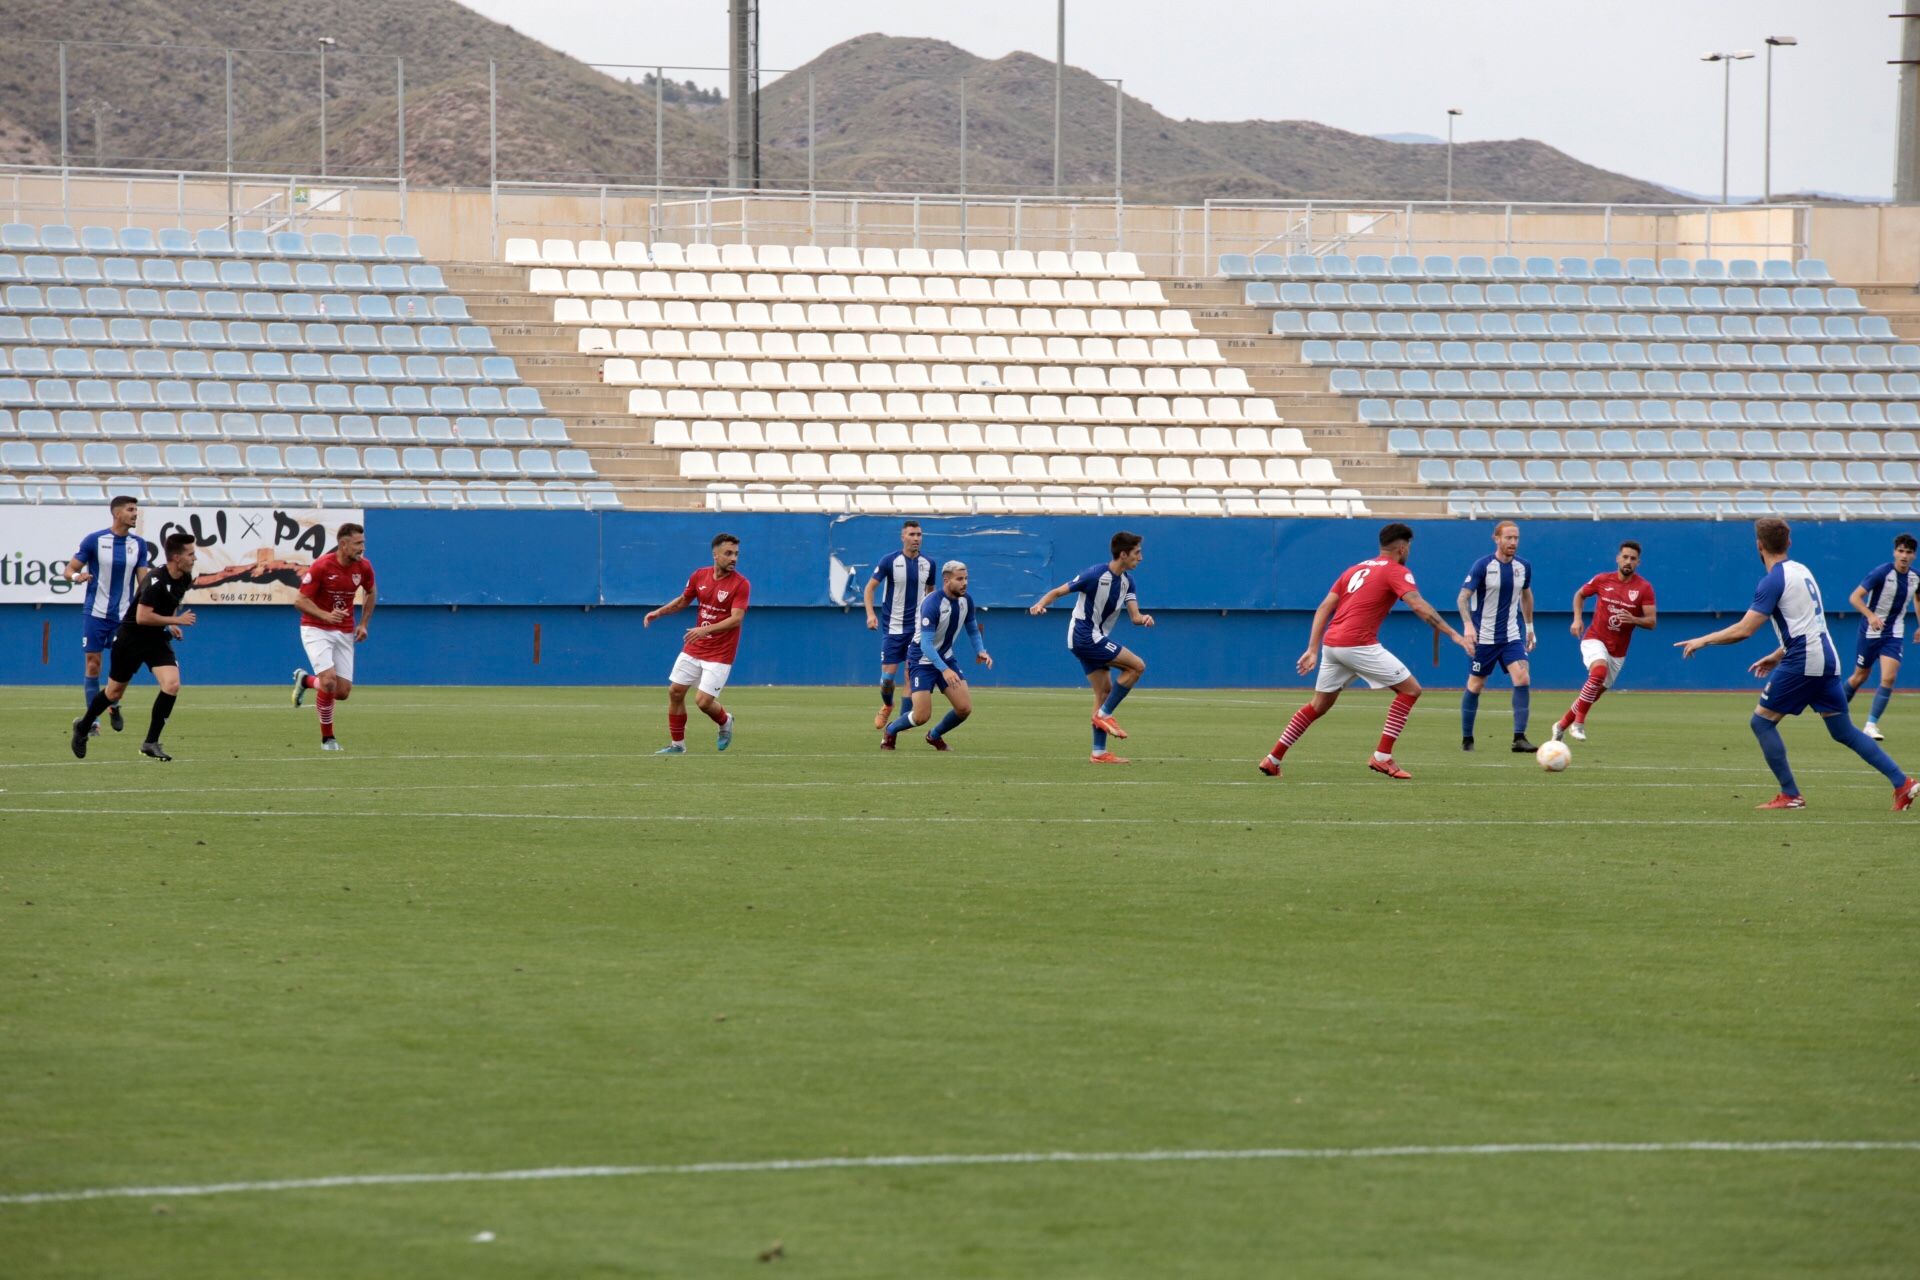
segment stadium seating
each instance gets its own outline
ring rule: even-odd
[[[1389,453],[1418,460],[1418,483],[1445,491],[1448,510],[1461,515],[1745,514],[1768,507],[1842,517],[1906,517],[1914,508],[1914,440],[1920,428],[1920,344],[1901,340],[1885,317],[1867,313],[1855,289],[1835,286],[1824,262],[1328,255],[1223,255],[1220,275],[1242,281],[1247,303],[1271,310],[1271,332],[1297,341],[1300,362],[1327,370],[1329,391],[1354,398],[1361,423],[1386,428]]]
[[[1365,505],[1275,412],[1274,407],[1139,267],[1131,254],[582,242],[509,240],[505,259],[528,269],[528,289],[553,299],[554,322],[577,328],[580,352],[604,358],[603,381],[629,389],[628,412],[651,422],[653,445],[674,452],[680,480],[707,489],[709,505],[721,510],[1067,512],[1216,515],[1364,513]]]
[[[163,501],[295,502],[351,506],[518,505],[575,507],[619,505],[567,432],[445,282],[440,267],[425,262],[413,237],[243,231],[7,225],[0,227],[0,502],[99,502],[106,489]],[[487,462],[472,468],[462,455],[483,448]]]

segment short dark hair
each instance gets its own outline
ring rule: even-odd
[[[364,528],[361,524],[353,522],[347,522],[338,527],[336,541],[343,540],[350,536],[364,533]]]
[[[724,543],[731,543],[738,545],[740,540],[737,536],[730,533],[721,532],[713,536],[710,545],[710,549],[714,549]]]
[[[1382,527],[1379,532],[1378,545],[1383,548],[1397,542],[1412,541],[1414,533],[1410,526],[1401,522],[1392,522]]]
[[[176,532],[167,536],[164,542],[165,555],[169,559],[194,545],[196,540],[192,534],[184,532]]]
[[[1628,549],[1632,549],[1637,555],[1642,554],[1642,549],[1640,544],[1636,540],[1628,539],[1623,541],[1618,545],[1617,550]]]
[[[117,513],[123,506],[137,505],[140,500],[137,496],[121,494],[111,498],[109,504],[110,511]]]
[[[916,529],[921,528],[921,523],[915,519],[909,519],[904,521],[901,527],[903,531],[907,529]]]
[[[1112,557],[1117,558],[1139,547],[1143,539],[1140,535],[1125,531],[1118,531],[1111,536],[1110,543],[1110,550]]]
[[[1791,546],[1791,533],[1789,524],[1785,520],[1775,517],[1761,518],[1755,522],[1755,533],[1759,544],[1764,551],[1774,555],[1784,554]]]
[[[1903,533],[1896,536],[1893,545],[1895,550],[1920,550],[1920,541],[1917,541],[1913,534]]]

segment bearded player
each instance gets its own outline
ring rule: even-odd
[[[376,601],[374,570],[366,555],[364,526],[350,522],[339,526],[335,550],[318,558],[303,575],[294,603],[300,613],[300,635],[313,669],[298,668],[293,672],[292,706],[301,707],[306,690],[315,690],[322,751],[343,751],[334,734],[335,703],[349,699],[353,683],[355,647],[366,640]],[[364,591],[364,604],[356,624],[355,596]]]
[[[1581,659],[1587,670],[1587,679],[1571,707],[1556,724],[1551,735],[1556,742],[1570,736],[1578,742],[1586,739],[1584,724],[1594,703],[1615,684],[1636,629],[1654,629],[1658,619],[1653,585],[1638,573],[1641,544],[1627,539],[1617,549],[1615,572],[1597,574],[1580,588],[1572,599],[1570,633],[1580,640]],[[1583,601],[1590,596],[1597,599],[1592,623],[1582,630]]]
[[[1398,599],[1404,601],[1415,615],[1446,636],[1470,656],[1475,652],[1472,640],[1452,628],[1418,593],[1413,575],[1406,567],[1413,531],[1407,524],[1394,522],[1379,530],[1379,556],[1349,567],[1338,576],[1314,614],[1308,647],[1297,660],[1296,669],[1302,676],[1320,664],[1313,698],[1294,714],[1273,749],[1257,766],[1270,777],[1281,777],[1281,761],[1290,747],[1333,705],[1344,688],[1358,678],[1372,687],[1390,687],[1395,693],[1378,746],[1367,764],[1370,770],[1401,781],[1411,776],[1395,763],[1391,752],[1422,689],[1405,664],[1378,643],[1378,627]]]
[[[690,603],[698,603],[698,623],[684,632],[684,646],[669,675],[669,744],[654,753],[658,755],[685,754],[685,698],[689,688],[696,688],[695,705],[718,726],[716,750],[726,752],[733,737],[733,718],[717,700],[726,684],[737,653],[741,625],[749,603],[750,583],[736,568],[740,541],[735,535],[720,532],[711,540],[712,566],[694,570],[678,598],[644,615],[643,626],[649,626],[654,619],[678,612]]]

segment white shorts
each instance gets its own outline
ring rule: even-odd
[[[319,674],[331,670],[341,678],[351,681],[353,677],[355,645],[353,633],[328,630],[315,627],[300,626],[301,637],[313,674]]]
[[[1589,638],[1582,641],[1580,651],[1583,665],[1589,670],[1597,663],[1604,663],[1606,667],[1606,675],[1602,687],[1611,689],[1624,663],[1624,657],[1611,655],[1600,640]]]
[[[1390,687],[1411,678],[1411,672],[1396,656],[1376,642],[1370,645],[1345,647],[1323,647],[1320,665],[1315,687],[1316,692],[1339,692],[1358,678],[1374,688]]]
[[[725,687],[731,670],[731,663],[720,663],[695,658],[683,652],[678,655],[669,677],[671,684],[686,687],[698,686],[699,691],[716,698]]]

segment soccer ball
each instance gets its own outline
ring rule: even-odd
[[[1571,750],[1563,741],[1550,741],[1540,746],[1536,752],[1536,758],[1540,766],[1546,771],[1555,773],[1563,771],[1570,765],[1572,756]]]

